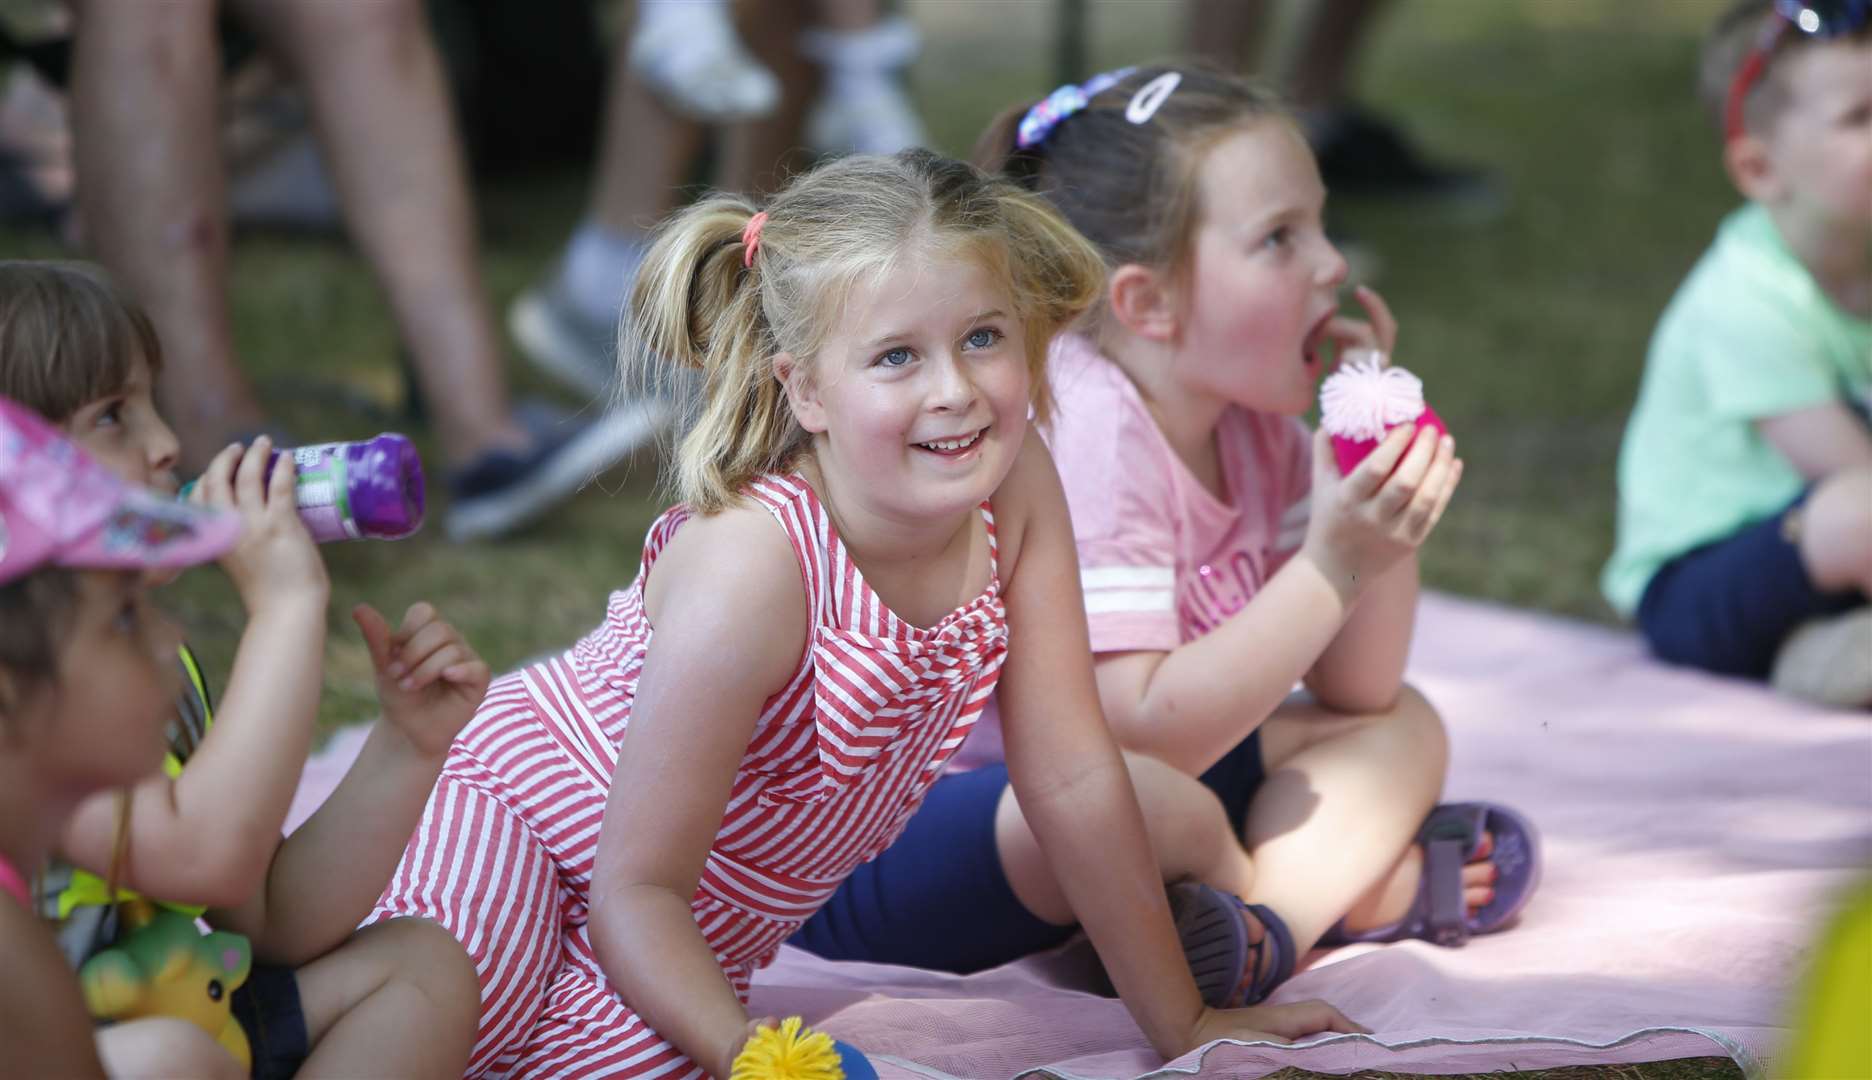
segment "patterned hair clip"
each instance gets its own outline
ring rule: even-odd
[[[1135,71],[1133,66],[1099,74],[1082,84],[1067,84],[1058,88],[1028,110],[1019,123],[1016,148],[1024,151],[1042,143],[1063,120],[1086,107],[1091,98],[1114,85]]]

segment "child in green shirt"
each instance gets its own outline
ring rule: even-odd
[[[1789,693],[1838,707],[1872,707],[1872,430],[1866,421],[1872,383],[1872,0],[1742,0],[1718,23],[1705,47],[1701,90],[1724,129],[1724,166],[1748,204],[1732,213],[1665,311],[1652,340],[1638,401],[1626,431],[1619,464],[1618,542],[1602,583],[1613,605],[1636,620],[1654,651],[1666,660],[1742,677],[1769,678]]]

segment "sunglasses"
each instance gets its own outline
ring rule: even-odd
[[[1759,39],[1745,57],[1731,84],[1725,101],[1724,122],[1725,138],[1732,139],[1744,133],[1744,105],[1748,94],[1761,79],[1770,57],[1784,35],[1790,31],[1817,38],[1830,38],[1856,32],[1865,26],[1872,11],[1872,0],[1774,0],[1772,14]]]

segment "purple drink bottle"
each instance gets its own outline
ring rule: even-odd
[[[292,453],[297,470],[296,500],[298,512],[315,542],[361,539],[399,539],[414,533],[421,525],[425,508],[424,481],[419,455],[407,436],[386,432],[367,440],[312,445],[274,452],[268,470],[279,453]],[[193,481],[181,491],[185,497],[194,486]]]

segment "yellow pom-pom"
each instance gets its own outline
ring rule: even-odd
[[[814,1032],[804,1028],[801,1017],[786,1018],[778,1028],[764,1028],[752,1036],[734,1061],[730,1080],[846,1080],[833,1039],[823,1032]]]

